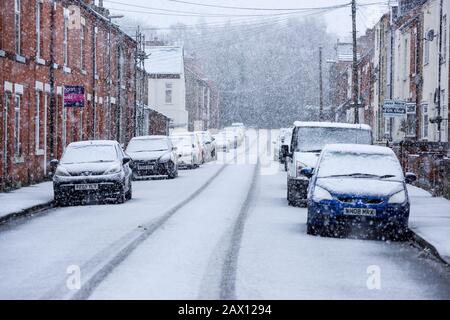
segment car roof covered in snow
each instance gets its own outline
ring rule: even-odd
[[[130,140],[155,140],[164,139],[168,139],[169,137],[165,135],[148,135],[146,136],[142,136],[134,137]]]
[[[388,155],[395,155],[392,149],[388,148],[388,147],[368,145],[358,144],[327,144],[322,151],[324,153],[344,153],[365,154]]]
[[[351,124],[347,123],[327,122],[311,122],[295,121],[294,124],[295,127],[317,127],[338,128],[343,128],[356,129],[367,130],[371,130],[371,126],[364,124]]]
[[[73,147],[77,147],[95,145],[109,145],[114,146],[119,144],[117,141],[113,140],[88,140],[84,141],[79,141],[70,143],[68,146]]]

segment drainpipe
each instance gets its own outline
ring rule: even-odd
[[[443,39],[442,35],[443,29],[443,0],[440,0],[440,6],[439,39],[439,43],[438,66],[438,77],[437,100],[437,115],[436,120],[438,132],[438,142],[442,142],[442,138],[441,125],[443,120],[441,114],[441,91],[442,69],[442,61],[443,63],[442,54],[442,45]]]
[[[50,93],[50,108],[49,112],[51,116],[49,120],[49,131],[50,135],[49,139],[50,153],[50,157],[53,158],[54,156],[54,136],[55,132],[54,123],[55,125],[54,119],[56,99],[55,98],[55,73],[54,69],[55,59],[56,28],[55,26],[56,6],[56,0],[52,0],[51,19],[51,30],[50,53],[50,66],[49,71]],[[45,133],[44,150],[44,175],[47,176],[47,137]],[[47,115],[46,113],[44,130],[45,132],[47,129]],[[47,104],[45,104],[44,114],[47,110]],[[47,95],[45,94],[43,99],[47,99]]]

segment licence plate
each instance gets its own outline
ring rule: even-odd
[[[344,208],[344,215],[357,216],[376,216],[376,209],[362,208]]]
[[[142,166],[138,166],[138,169],[141,170],[153,170],[154,166],[152,165],[144,165]]]
[[[98,184],[78,184],[80,185],[75,185],[75,190],[97,190],[98,188]]]

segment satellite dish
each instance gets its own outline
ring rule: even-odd
[[[436,36],[434,29],[429,30],[426,34],[426,38],[424,38],[428,41],[433,41]]]

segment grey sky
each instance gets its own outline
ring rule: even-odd
[[[135,7],[132,6],[143,6],[173,10],[197,12],[203,14],[219,14],[223,15],[234,14],[246,15],[265,14],[269,12],[239,10],[219,8],[211,8],[173,2],[169,0],[104,0],[104,6],[111,9],[115,8],[119,10],[112,10],[112,14],[121,13],[129,17],[133,17],[146,21],[153,26],[166,27],[177,22],[181,22],[187,24],[194,24],[199,21],[199,17],[185,16],[170,16],[168,12],[164,12],[164,15],[142,13],[145,11],[155,11],[150,9]],[[351,0],[247,0],[243,1],[235,0],[185,0],[187,1],[208,4],[243,7],[276,8],[322,7],[348,3]],[[335,33],[341,38],[349,37],[351,29],[350,7],[342,8],[319,16],[326,21],[329,31]],[[365,29],[372,26],[377,20],[388,9],[386,5],[380,4],[359,8],[358,29],[359,33],[364,33]],[[229,20],[255,20],[259,17],[204,17],[206,23],[212,23],[223,22]],[[372,3],[387,3],[389,0],[358,0],[358,4],[362,5]],[[121,4],[113,2],[120,2]]]

